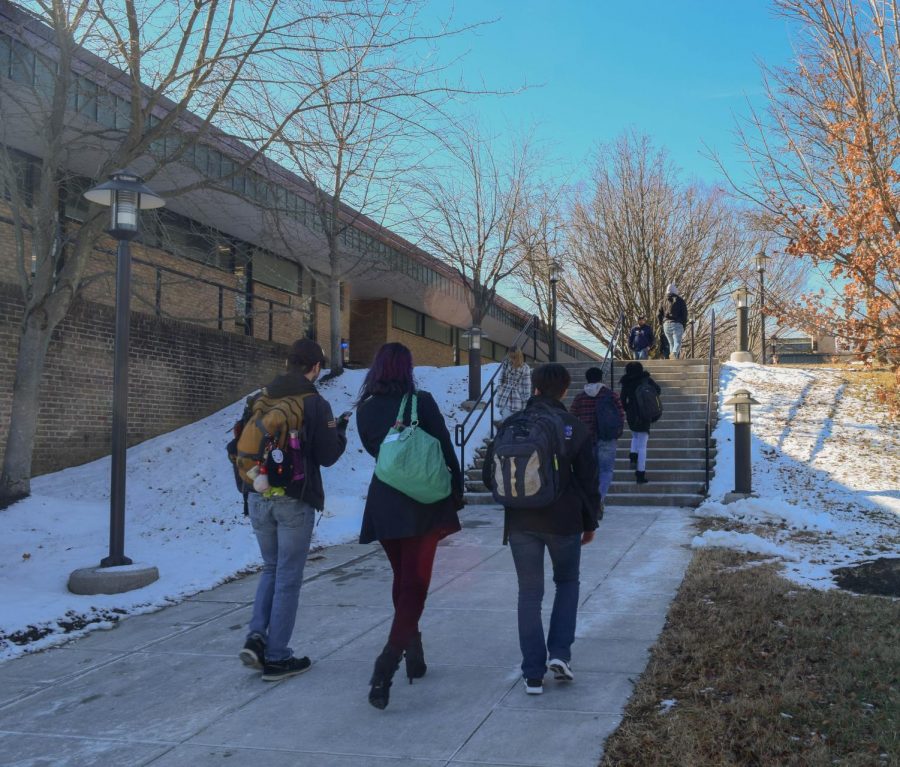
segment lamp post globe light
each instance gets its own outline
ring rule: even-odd
[[[164,200],[143,184],[143,179],[127,169],[112,173],[106,182],[85,192],[84,197],[92,202],[109,207],[111,216],[108,233],[118,241],[116,279],[115,338],[113,373],[113,410],[112,425],[109,552],[98,567],[78,569],[69,578],[69,591],[80,594],[117,593],[141,587],[158,579],[158,569],[151,566],[132,566],[132,560],[124,555],[125,485],[127,423],[129,327],[130,315],[131,268],[130,241],[139,234],[140,210],[158,208],[165,204]]]
[[[748,328],[749,294],[747,287],[742,285],[734,291],[733,296],[737,309],[737,320],[738,350],[731,354],[730,359],[733,362],[753,362],[753,355],[748,351]]]
[[[759,302],[760,324],[760,361],[764,366],[766,362],[765,300],[764,275],[767,263],[771,258],[765,254],[765,250],[760,250],[755,259],[759,282]]]
[[[748,497],[752,494],[751,468],[751,406],[761,404],[754,399],[749,391],[745,389],[740,389],[735,391],[730,399],[726,400],[723,404],[727,406],[734,406],[735,410],[734,427],[734,441],[735,485],[734,492],[725,495],[725,503]]]
[[[552,259],[550,263],[549,281],[550,285],[551,310],[550,315],[551,322],[550,335],[550,362],[557,362],[557,285],[560,279],[561,273],[561,267],[558,259]]]

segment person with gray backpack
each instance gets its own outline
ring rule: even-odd
[[[510,545],[518,581],[518,624],[525,692],[530,695],[542,694],[544,677],[549,667],[557,681],[572,682],[571,648],[574,641],[579,594],[580,547],[592,541],[602,513],[596,458],[587,426],[568,412],[562,402],[572,378],[564,366],[554,363],[537,366],[532,375],[533,395],[522,412],[512,414],[502,423],[485,456],[482,480],[505,510],[504,543]],[[550,554],[556,588],[548,633],[545,638],[541,609],[544,592],[544,550]]]

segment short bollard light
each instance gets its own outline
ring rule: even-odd
[[[761,404],[752,397],[751,393],[745,389],[739,389],[734,392],[731,398],[723,402],[727,406],[734,406],[735,410],[734,425],[734,439],[735,487],[733,492],[726,495],[725,503],[735,500],[748,497],[752,494],[751,469],[751,406]]]
[[[742,285],[734,291],[733,296],[736,305],[737,317],[737,333],[738,349],[730,355],[731,362],[753,362],[753,355],[748,351],[749,343],[749,327],[748,323],[749,303],[749,291],[746,286]]]

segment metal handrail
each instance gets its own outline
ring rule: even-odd
[[[715,320],[715,309],[710,310],[710,342],[708,362],[706,415],[705,426],[705,478],[704,493],[708,495],[710,484],[710,453],[711,431],[711,403],[713,388],[713,372],[715,356],[715,333],[716,329]]]
[[[490,420],[489,439],[494,437],[494,409],[493,405],[494,393],[494,381],[503,366],[502,362],[484,387],[469,413],[463,421],[455,426],[454,441],[456,445],[460,450],[460,465],[463,471],[466,471],[465,456],[465,447],[486,412],[490,409]],[[510,346],[520,348],[522,339],[526,338],[536,324],[538,318],[533,315],[518,334]],[[477,417],[466,432],[466,427],[472,417],[477,415]],[[488,393],[490,394],[484,407],[479,407],[484,401]]]

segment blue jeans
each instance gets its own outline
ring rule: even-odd
[[[607,494],[613,478],[616,455],[617,444],[617,440],[598,440],[595,446],[595,451],[599,469],[599,491],[601,496],[601,500],[605,500]]]
[[[571,646],[574,642],[579,593],[579,578],[581,543],[581,535],[560,535],[532,532],[510,532],[509,542],[518,578],[518,627],[520,647],[523,658],[521,668],[526,679],[541,679],[547,671],[547,658],[571,661]],[[545,641],[541,610],[544,591],[544,548],[549,551],[556,588],[550,622],[549,632]]]
[[[638,350],[634,350],[634,356],[636,360],[644,360],[648,359],[648,354],[649,350],[646,348]]]
[[[295,625],[300,589],[315,520],[315,509],[308,504],[288,497],[265,498],[255,492],[249,495],[250,519],[258,541],[263,561],[263,568],[254,603],[248,635],[259,634],[266,639],[266,662],[282,661],[292,656],[292,650],[288,645]]]
[[[684,331],[684,324],[674,322],[670,320],[666,320],[663,325],[663,329],[669,343],[671,356],[678,359],[681,348],[682,338]]]

